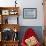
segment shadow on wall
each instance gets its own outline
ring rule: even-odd
[[[21,26],[20,29],[21,27],[19,34],[20,43],[21,41],[25,32],[28,28],[32,28],[37,34],[38,38],[41,43],[43,43],[43,36],[41,35],[43,35],[42,31],[43,33],[42,26]]]

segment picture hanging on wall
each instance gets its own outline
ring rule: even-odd
[[[37,17],[37,8],[23,8],[23,18],[26,19],[36,19]]]

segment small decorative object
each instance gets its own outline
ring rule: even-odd
[[[15,32],[14,36],[15,40],[18,40],[18,32]]]
[[[15,27],[14,32],[17,32],[17,29]]]
[[[18,40],[18,32],[14,32],[13,39],[13,41]]]
[[[1,40],[1,31],[0,33],[0,42]]]
[[[2,10],[0,10],[0,16],[2,14]]]
[[[1,23],[1,14],[0,16],[0,25]]]
[[[7,41],[12,39],[12,30],[10,28],[6,28],[4,30],[3,29],[2,40]]]
[[[9,10],[2,10],[2,15],[9,15]]]
[[[5,24],[8,24],[8,19],[9,18],[5,19]]]
[[[18,13],[14,10],[10,10],[10,15],[16,15]]]
[[[11,10],[10,13],[12,16],[14,14],[14,10]]]
[[[23,11],[23,18],[26,19],[36,19],[37,17],[37,8],[24,8]]]
[[[17,3],[16,1],[18,0],[15,0],[15,8]]]

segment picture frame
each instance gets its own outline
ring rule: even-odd
[[[36,19],[37,17],[37,8],[23,8],[23,18],[26,19]]]
[[[2,10],[2,15],[9,15],[9,10]]]

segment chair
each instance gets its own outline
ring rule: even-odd
[[[27,31],[25,32],[24,37],[22,38],[21,46],[27,46],[27,45],[30,46],[31,45],[31,42],[30,42],[30,45],[28,45],[29,42],[27,42],[27,41],[31,41],[29,39],[32,38],[32,35],[33,37],[36,38],[37,41],[37,44],[35,44],[34,46],[41,46],[41,45],[38,39],[37,39],[37,35],[32,28],[28,28]],[[25,40],[26,40],[26,43]],[[27,40],[28,39],[28,40]],[[33,42],[33,41],[32,42]]]

